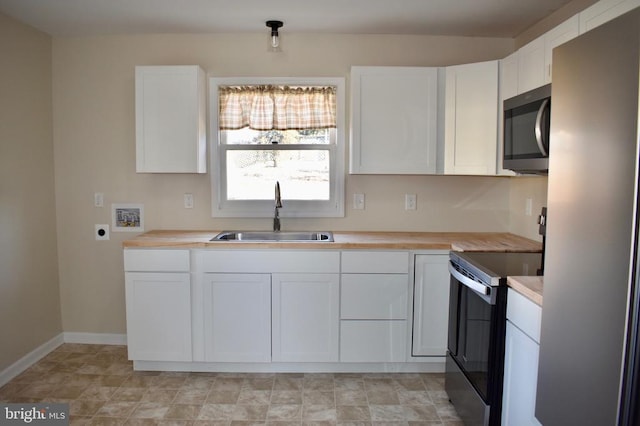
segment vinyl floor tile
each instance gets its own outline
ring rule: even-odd
[[[320,426],[463,426],[444,389],[444,374],[434,374],[283,373],[274,374],[161,372],[134,371],[125,346],[63,344],[0,389],[0,402],[69,402],[71,425],[112,426],[246,426],[253,425],[284,426],[297,425]]]

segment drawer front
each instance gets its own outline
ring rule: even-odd
[[[541,315],[541,307],[511,288],[508,290],[507,313],[507,318],[516,326],[536,342],[540,343]]]
[[[341,321],[340,344],[340,362],[406,362],[406,349],[407,321]]]
[[[124,271],[147,272],[189,272],[190,268],[190,254],[189,250],[170,250],[148,249],[124,249]]]
[[[342,254],[342,267],[341,271],[344,273],[392,273],[405,274],[409,272],[409,253],[402,251],[344,251]]]
[[[200,250],[196,252],[196,267],[200,272],[248,273],[339,273],[340,252],[325,250],[318,251],[263,250],[249,250],[239,249],[237,250]]]
[[[408,290],[408,275],[402,274],[342,274],[341,297],[341,319],[407,319]]]

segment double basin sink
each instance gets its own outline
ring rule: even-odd
[[[333,232],[319,232],[297,231],[226,231],[218,234],[209,241],[232,242],[333,242]]]

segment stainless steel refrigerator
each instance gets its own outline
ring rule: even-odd
[[[638,290],[638,153],[640,9],[636,9],[555,49],[553,55],[553,69],[550,152],[548,183],[548,213],[541,335],[536,408],[536,417],[545,426],[590,425],[638,425],[638,394],[637,352]]]

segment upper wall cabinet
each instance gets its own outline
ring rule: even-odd
[[[518,69],[519,65],[518,61],[520,52],[516,51],[500,61],[500,95],[502,100],[518,95]]]
[[[438,68],[413,67],[351,67],[351,109],[350,174],[436,174]]]
[[[496,175],[498,108],[498,61],[485,62],[446,67],[445,72],[446,76],[445,87],[444,150],[444,174],[451,174]]]
[[[580,33],[586,32],[635,8],[640,6],[640,0],[602,0],[581,12],[579,18]]]
[[[523,93],[551,82],[552,49],[580,35],[579,34],[579,17],[576,15],[521,48],[518,52],[518,93]]]
[[[135,70],[136,112],[136,172],[159,173],[206,173],[205,73],[199,66],[137,66]]]

